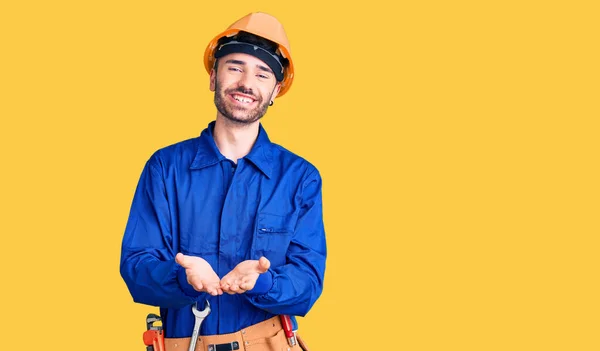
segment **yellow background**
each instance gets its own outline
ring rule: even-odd
[[[119,274],[120,243],[133,193],[145,161],[155,149],[195,136],[216,116],[202,59],[205,46],[216,33],[249,12],[259,10],[276,15],[286,26],[296,67],[296,79],[289,93],[277,101],[263,120],[272,140],[307,158],[320,169],[324,180],[324,212],[330,250],[324,293],[307,317],[300,319],[301,332],[314,350],[600,350],[599,226],[599,10],[596,1],[412,1],[398,2],[378,0],[359,3],[315,1],[4,1],[0,7],[1,222],[2,316],[2,349],[141,350],[145,315],[157,309],[133,303]]]

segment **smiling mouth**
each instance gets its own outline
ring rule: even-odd
[[[255,102],[255,100],[249,97],[236,94],[231,94],[230,96],[235,100],[242,104],[244,104],[248,105],[254,102]]]

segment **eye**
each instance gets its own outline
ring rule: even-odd
[[[242,72],[242,70],[240,68],[236,67],[229,67],[228,70],[231,71],[238,72]]]
[[[258,74],[257,77],[263,80],[270,79],[270,76],[265,74]]]

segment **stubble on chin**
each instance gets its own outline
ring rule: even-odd
[[[243,108],[235,106],[227,101],[227,96],[238,90],[232,89],[223,92],[220,88],[220,84],[217,83],[215,88],[214,102],[217,109],[220,114],[231,123],[242,126],[252,124],[261,119],[266,113],[269,104],[263,103],[262,99],[258,98],[258,106],[250,111]],[[243,111],[243,114],[238,113]]]

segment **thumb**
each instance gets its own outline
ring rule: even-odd
[[[192,263],[189,257],[181,253],[178,253],[175,258],[175,260],[178,264],[187,269],[188,267],[189,269]]]
[[[264,256],[259,259],[259,263],[258,268],[259,273],[265,273],[270,267],[270,261]]]

